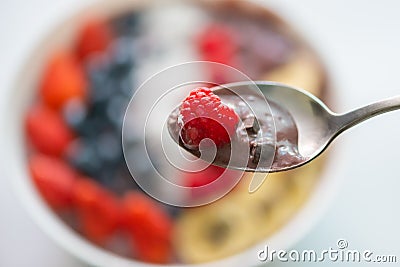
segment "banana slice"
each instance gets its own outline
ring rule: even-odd
[[[290,180],[287,179],[288,175],[286,172],[280,172],[278,173],[273,173],[269,174],[261,173],[246,173],[242,178],[235,190],[236,194],[242,195],[250,201],[253,199],[262,199],[266,201],[272,201],[280,196],[283,192],[287,190],[288,186],[289,186]],[[252,179],[262,180],[264,177],[265,179],[263,183],[258,190],[250,194],[248,191],[249,185]]]
[[[175,234],[175,245],[179,258],[185,263],[200,263],[223,258],[242,251],[271,235],[287,223],[305,201],[317,180],[322,166],[323,158],[317,161],[292,171],[269,174],[264,183],[255,193],[248,193],[248,185],[255,174],[258,180],[265,174],[246,173],[235,189],[223,198],[209,205],[184,211],[176,223]]]
[[[308,164],[293,170],[289,172],[290,176],[290,181],[293,185],[293,193],[291,193],[297,197],[299,202],[302,203],[306,200],[316,184],[323,168],[324,164],[326,160],[326,154],[317,158]]]
[[[248,213],[235,197],[227,196],[226,198],[210,205],[190,210],[183,214],[176,224],[176,237],[175,244],[178,253],[178,257],[185,263],[198,263],[210,261],[222,258],[237,253],[250,246],[258,233],[256,229],[252,228],[252,223]]]
[[[252,194],[245,194],[249,181],[253,175],[248,175],[244,177],[240,184],[242,190],[237,193],[242,195],[241,203],[245,205],[249,214],[249,218],[252,222],[253,226],[258,232],[257,239],[253,242],[259,242],[275,232],[285,225],[301,206],[305,203],[318,180],[325,159],[322,156],[313,162],[294,170],[280,173],[269,174],[264,183],[259,190]]]
[[[286,64],[271,71],[265,74],[262,79],[266,80],[275,81],[287,84],[296,87],[304,89],[317,96],[320,95],[323,81],[323,74],[320,66],[315,57],[308,52],[304,51],[301,51],[291,60]]]
[[[264,229],[260,235],[260,225],[258,217],[268,214],[268,205],[273,205],[283,194],[288,180],[281,174],[274,174],[267,178],[265,186],[260,188],[256,193],[248,194],[248,187],[252,174],[246,174],[236,188],[226,196],[213,204],[185,211],[176,224],[176,240],[175,244],[181,260],[186,263],[199,263],[219,259],[239,252],[266,237]],[[273,220],[267,220],[263,228],[270,229],[271,233],[275,228],[268,225],[271,223],[277,225]]]
[[[296,208],[292,208],[292,196],[291,191],[293,186],[291,185],[290,174],[283,172],[279,173],[269,174],[261,187],[256,192],[249,194],[247,190],[244,190],[239,193],[241,196],[241,203],[246,206],[246,209],[249,214],[249,218],[252,222],[253,228],[257,230],[258,234],[256,238],[253,242],[254,243],[258,242],[270,235],[281,227],[294,212]],[[247,175],[249,176],[242,180],[251,179],[253,175]],[[247,187],[243,186],[243,188],[247,189],[248,185]],[[257,175],[264,175],[262,174],[254,174]]]

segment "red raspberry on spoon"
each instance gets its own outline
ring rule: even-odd
[[[216,95],[208,88],[204,87],[200,87],[190,92],[189,96],[184,99],[179,109],[178,124],[181,131],[180,136],[183,142],[188,148],[193,149],[198,148],[201,140],[207,138],[211,139],[218,147],[228,143],[230,143],[230,136],[235,133],[237,123],[239,122],[239,118],[233,109],[223,104],[220,98]]]

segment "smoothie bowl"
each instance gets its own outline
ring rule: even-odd
[[[245,174],[239,183],[229,194],[213,203],[195,208],[179,208],[162,203],[147,195],[134,181],[125,162],[121,141],[123,118],[130,99],[142,82],[155,73],[169,66],[190,61],[211,61],[232,66],[255,80],[272,80],[303,88],[329,102],[330,89],[325,70],[316,54],[282,19],[262,6],[248,1],[225,1],[114,1],[97,3],[59,26],[36,49],[20,74],[20,78],[9,99],[4,151],[14,151],[8,155],[7,171],[15,184],[19,195],[41,227],[63,246],[75,255],[96,266],[146,266],[150,264],[177,265],[203,264],[209,266],[250,266],[258,264],[258,251],[266,245],[275,249],[291,246],[307,230],[323,208],[322,202],[328,199],[327,189],[332,187],[332,181],[326,174],[328,165],[322,157],[310,164],[291,171],[269,175],[265,183],[257,192],[250,195],[246,189],[250,178]],[[223,169],[211,166],[204,170],[181,178],[185,186],[195,188],[216,180]],[[132,143],[130,156],[137,161],[135,175],[149,177],[151,166],[141,161],[146,152],[134,147],[142,140],[138,139]],[[213,84],[231,82],[229,75],[217,69],[207,69],[203,75]]]

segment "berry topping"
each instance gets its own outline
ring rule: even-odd
[[[196,43],[201,59],[205,61],[215,62],[232,66],[239,67],[237,53],[239,46],[234,33],[230,28],[223,24],[213,23],[204,28],[198,35],[196,39]],[[218,65],[210,65],[208,70],[211,81],[218,84],[227,83],[229,82],[229,75],[226,71],[226,69]]]
[[[29,141],[38,151],[48,155],[61,156],[65,151],[70,142],[74,139],[74,135],[72,131],[65,122],[59,113],[41,104],[37,104],[29,110],[26,118],[25,125]]]
[[[194,90],[189,95],[182,103],[180,107],[180,112],[178,122],[180,129],[181,129],[180,136],[185,146],[191,149],[198,148],[201,140],[207,138],[211,139],[215,144],[217,146],[221,146],[230,142],[230,136],[235,132],[237,123],[239,122],[239,118],[235,111],[222,103],[220,98],[207,88],[202,87]]]
[[[209,61],[216,62],[229,65],[233,64],[235,57],[236,52],[238,48],[234,36],[233,32],[227,27],[223,25],[219,24],[212,24],[207,27],[198,35],[197,44],[201,55],[204,60]]]
[[[132,191],[126,194],[123,203],[126,227],[132,242],[132,247],[134,247],[136,256],[143,261],[155,263],[167,263],[170,259],[172,244],[172,239],[173,227],[171,219],[166,212],[157,205],[157,203],[148,197],[140,193]]]
[[[120,204],[116,197],[110,192],[107,189],[103,188],[95,182],[87,178],[79,178],[74,185],[72,197],[80,224],[80,230],[87,238],[100,245],[104,245],[118,227],[121,221],[121,210],[119,204]]]
[[[89,56],[97,52],[104,52],[108,47],[112,41],[112,31],[110,27],[106,21],[94,19],[87,22],[82,29],[78,37],[77,44],[77,51],[78,55],[81,59],[85,59]]]
[[[60,159],[37,154],[33,156],[29,159],[29,168],[34,182],[44,198],[51,207],[56,210],[64,210],[71,207],[72,203],[72,194],[73,186],[75,182],[77,174],[75,172],[72,168]]]
[[[55,109],[60,109],[69,101],[75,99],[86,100],[87,96],[86,79],[82,68],[74,55],[68,52],[62,51],[53,55],[46,67],[41,86],[40,94],[45,104]]]

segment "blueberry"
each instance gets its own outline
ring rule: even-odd
[[[109,166],[103,166],[103,168],[98,172],[96,177],[93,177],[103,185],[111,189],[113,189],[113,185],[115,180],[116,174],[116,169],[115,167],[113,168]]]
[[[118,163],[122,158],[122,152],[121,137],[115,133],[111,132],[112,131],[108,131],[100,134],[96,140],[96,150],[97,152],[99,157],[106,163]]]
[[[137,15],[132,13],[112,21],[118,37],[106,52],[94,55],[85,60],[85,69],[89,84],[90,94],[89,103],[75,102],[68,103],[63,110],[64,119],[73,127],[80,138],[70,145],[67,155],[68,160],[82,173],[91,177],[115,192],[123,194],[127,190],[141,190],[130,174],[125,162],[122,147],[121,133],[124,114],[134,90],[133,86],[133,70],[138,48],[131,34],[136,31]],[[144,178],[148,176],[153,166],[144,161],[134,166]],[[144,159],[144,151],[140,151],[136,146],[133,156],[136,160]]]
[[[92,83],[91,88],[91,103],[94,104],[107,102],[111,96],[115,93],[116,89],[116,82],[108,77],[105,77],[104,81],[100,84],[101,83],[97,84]]]
[[[106,114],[109,121],[115,126],[118,131],[121,131],[122,129],[123,120],[125,112],[129,102],[129,100],[127,97],[120,95],[116,95],[111,98],[107,104],[106,110]]]
[[[98,136],[100,132],[107,130],[111,127],[110,123],[103,117],[105,116],[93,114],[93,110],[90,110],[91,113],[86,117],[84,121],[75,128],[75,130],[78,134],[87,139],[89,139],[93,141]]]
[[[140,14],[137,12],[129,12],[131,13],[124,14],[111,21],[111,23],[113,27],[115,32],[120,35],[133,36],[139,33],[139,31],[140,27],[138,27],[140,22]]]
[[[116,84],[118,92],[124,96],[128,97],[129,98],[132,96],[135,89],[135,88],[133,85],[133,79],[131,75],[129,75],[125,77],[118,80],[117,84]]]
[[[100,172],[102,167],[102,163],[96,152],[95,144],[90,140],[79,139],[73,142],[69,147],[67,153],[67,157],[72,165],[83,173],[91,177],[96,177]]]
[[[131,38],[123,37],[115,41],[111,48],[111,58],[110,73],[112,77],[118,79],[125,76],[129,74],[132,69],[134,63],[132,54],[135,49],[133,42]]]
[[[109,55],[105,55],[101,54],[90,59],[86,66],[87,78],[88,76],[90,91],[90,96],[91,104],[94,104],[106,102],[115,92],[118,85],[119,79],[112,78],[113,68],[112,63],[113,59]],[[106,57],[106,59],[103,58]]]
[[[102,85],[106,81],[110,63],[109,64],[109,59],[106,54],[96,54],[88,59],[85,65],[85,69],[90,83],[90,85],[95,87],[99,85]]]
[[[78,129],[83,126],[83,124],[85,121],[87,117],[87,109],[86,104],[81,101],[77,99],[75,99],[68,101],[68,102],[63,108],[63,116],[68,125],[73,129]]]

